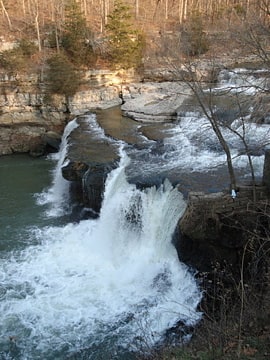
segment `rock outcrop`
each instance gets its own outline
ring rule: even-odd
[[[1,141],[0,146],[0,155],[23,152],[38,153],[44,153],[47,146],[51,147],[51,132],[61,135],[68,119],[76,115],[84,113],[93,108],[105,108],[121,104],[119,96],[118,86],[100,89],[93,89],[86,91],[79,92],[70,100],[69,104],[66,104],[65,98],[61,96],[54,96],[51,103],[47,104],[45,100],[45,95],[38,93],[30,93],[10,92],[0,96],[0,106],[1,110],[0,119],[0,126],[1,132],[0,137]],[[30,91],[37,91],[34,87]]]
[[[165,82],[161,83],[135,84],[123,87],[123,98],[125,103],[121,107],[124,114],[125,115],[137,121],[144,122],[157,122],[161,123],[174,121],[177,117],[177,111],[179,108],[191,93],[190,88],[184,83]]]
[[[61,136],[67,119],[66,108],[60,97],[55,97],[54,103],[48,105],[44,100],[44,96],[37,85],[37,79],[29,78],[27,82],[25,78],[20,81],[17,79],[3,80],[0,84],[0,155],[15,153],[19,153],[28,152],[36,156],[44,154],[46,146],[46,133],[51,130]]]
[[[212,194],[196,193],[190,192],[186,211],[180,221],[178,232],[179,236],[176,242],[176,246],[178,250],[179,256],[184,262],[201,271],[210,271],[216,263],[223,265],[229,265],[238,271],[242,253],[247,243],[250,239],[249,234],[256,232],[263,231],[263,226],[268,226],[270,206],[270,202],[267,194],[267,190],[265,186],[239,186],[236,199],[233,199],[230,194],[224,192]]]
[[[118,86],[109,86],[107,87],[94,88],[83,91],[79,91],[70,99],[69,106],[69,110],[72,115],[79,115],[87,112],[92,109],[105,109],[113,107],[121,104],[121,100],[119,96],[119,90]]]

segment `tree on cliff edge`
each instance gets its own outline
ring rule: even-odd
[[[108,16],[108,21],[106,26],[106,30],[108,41],[108,54],[110,61],[114,67],[122,69],[137,68],[137,69],[142,66],[142,60],[144,45],[144,35],[138,30],[133,28],[131,21],[130,8],[120,0],[116,0],[114,4],[114,9]]]
[[[91,31],[87,25],[86,20],[79,7],[78,3],[74,0],[69,0],[65,7],[65,18],[63,32],[61,40],[62,45],[71,62],[72,62],[77,66],[93,66],[96,62],[96,56],[93,49],[91,45],[91,40],[93,36]]]

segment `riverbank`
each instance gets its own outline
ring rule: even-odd
[[[198,273],[197,275],[202,284],[205,294],[204,299],[199,308],[204,314],[203,318],[198,326],[193,329],[190,341],[174,346],[166,346],[166,344],[155,350],[149,355],[138,359],[151,360],[198,360],[233,360],[237,359],[244,360],[265,360],[270,358],[270,323],[269,312],[270,296],[269,285],[270,281],[269,272],[264,272],[264,277],[257,273],[258,277],[256,280],[241,282],[228,283],[224,276],[228,279],[231,275],[230,266],[219,268],[217,263],[216,270],[209,277],[209,273]],[[250,269],[257,270],[257,260],[256,256],[251,263]],[[269,257],[264,256],[263,259],[265,268],[269,268],[270,264]],[[249,248],[248,252],[254,250]],[[261,243],[266,244],[267,240]],[[177,333],[177,329],[172,330]]]

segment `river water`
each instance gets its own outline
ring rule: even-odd
[[[24,155],[0,157],[0,360],[43,359],[49,360],[80,359],[98,360],[105,359],[135,359],[137,353],[149,351],[164,340],[167,330],[181,322],[184,330],[196,325],[202,316],[197,310],[201,295],[192,271],[179,261],[172,240],[175,227],[187,204],[183,195],[164,179],[175,172],[172,178],[182,179],[186,184],[183,188],[193,187],[201,183],[205,175],[208,180],[210,172],[224,182],[222,169],[226,168],[223,154],[205,119],[196,111],[179,112],[179,121],[167,131],[169,136],[164,140],[162,147],[164,151],[152,147],[152,140],[145,152],[119,143],[120,164],[107,178],[100,218],[72,223],[69,218],[68,185],[61,175],[61,167],[67,146],[66,137],[77,125],[75,120],[69,124],[63,137],[61,152],[56,156],[45,159],[32,159]],[[241,145],[236,137],[225,132],[226,137],[233,151],[235,167],[245,179],[247,158],[241,154]],[[148,179],[159,177],[163,179],[158,186],[140,190],[126,180],[131,168],[135,170],[135,175],[141,176],[146,174]],[[261,137],[269,136],[269,125],[257,126],[250,124],[246,138],[254,148]],[[263,164],[263,152],[253,157],[256,173],[260,178]],[[170,338],[172,342],[186,341],[190,335],[188,331]],[[95,118],[91,115],[88,121],[95,127]],[[234,84],[231,77],[223,82]],[[223,83],[222,79],[217,92],[222,89]],[[235,129],[240,126],[235,118]],[[98,130],[96,136],[105,136]],[[218,182],[212,184],[214,192]]]
[[[36,203],[35,194],[39,193],[45,188],[49,186],[51,181],[51,172],[54,166],[53,160],[33,159],[26,155],[17,155],[15,156],[6,156],[0,157],[0,242],[1,258],[10,250],[16,248],[24,248],[28,243],[29,238],[27,234],[27,229],[33,225],[42,226],[46,224],[47,220],[43,215],[43,208]]]

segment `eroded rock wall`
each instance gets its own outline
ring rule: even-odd
[[[29,152],[35,155],[40,155],[44,152],[46,144],[44,140],[44,136],[48,131],[52,131],[61,134],[67,120],[66,108],[65,105],[60,97],[55,97],[54,103],[48,105],[44,100],[44,95],[42,90],[39,86],[37,77],[32,76],[19,78],[2,76],[0,84],[0,155],[15,153]]]

